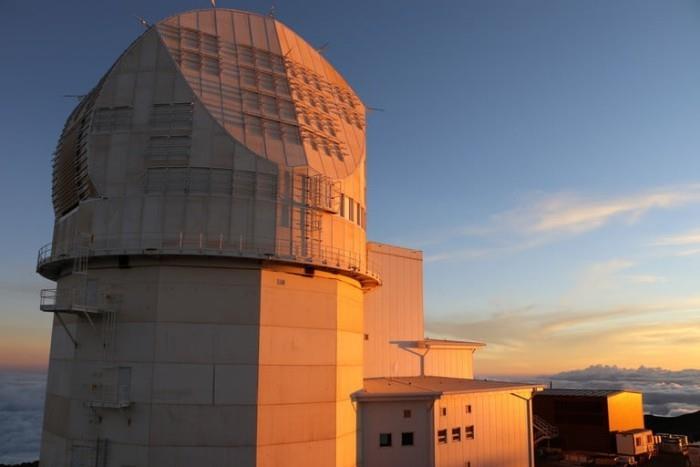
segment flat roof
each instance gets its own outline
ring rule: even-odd
[[[538,396],[552,396],[575,397],[607,397],[618,394],[627,392],[628,393],[639,393],[639,391],[633,391],[622,389],[578,389],[556,388],[546,389],[543,391],[538,392]]]
[[[365,379],[363,389],[353,394],[354,398],[358,400],[397,399],[436,399],[446,394],[472,393],[530,389],[540,388],[543,386],[537,384],[505,382],[498,381],[454,378],[431,376],[416,376],[414,377],[386,377]]]
[[[452,340],[442,339],[426,338],[421,341],[418,341],[419,346],[421,344],[426,347],[479,347],[483,347],[487,345],[481,342],[473,341]]]
[[[406,247],[367,240],[367,246],[368,252],[372,253],[383,254],[411,259],[420,260],[424,259],[422,250]]]
[[[617,434],[628,434],[632,435],[636,434],[645,433],[651,432],[652,430],[648,428],[636,428],[638,429],[633,429],[622,431],[617,432]]]
[[[422,349],[471,349],[475,349],[485,347],[485,343],[473,341],[450,340],[440,339],[425,338],[420,340],[392,341],[389,342],[403,348]]]

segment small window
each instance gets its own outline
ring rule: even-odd
[[[653,440],[653,439],[652,435],[647,435],[647,444],[652,444]]]
[[[465,408],[467,414],[471,414],[472,412],[472,406],[470,405],[466,405]]]
[[[403,412],[403,418],[411,418],[412,416],[412,411],[409,409],[404,409]]]
[[[413,446],[414,444],[414,433],[412,432],[403,432],[401,436],[401,445],[404,446]]]
[[[475,437],[475,432],[473,424],[472,426],[466,426],[465,429],[465,439],[474,439]]]
[[[369,334],[364,334],[364,340],[367,341],[369,340]]]
[[[447,408],[443,407],[439,410],[441,410],[441,414],[442,416],[446,416],[447,414]]]
[[[380,433],[379,438],[379,443],[380,447],[390,447],[392,444],[392,434],[390,433]]]
[[[452,441],[461,441],[461,428],[457,427],[452,429]]]
[[[441,429],[443,430],[438,430],[437,435],[439,445],[440,444],[446,444],[447,442],[447,430],[445,429]]]
[[[640,438],[635,438],[635,442],[636,446],[641,446],[642,444],[642,439]]]

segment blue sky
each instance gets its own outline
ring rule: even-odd
[[[368,117],[369,234],[372,239],[422,248],[426,258],[425,306],[429,332],[438,336],[482,339],[490,344],[479,359],[479,371],[497,373],[557,371],[596,364],[655,365],[676,369],[692,366],[700,357],[700,291],[697,286],[700,252],[700,4],[690,0],[588,0],[473,0],[465,1],[276,2],[277,16],[313,44],[329,43],[326,54],[369,106],[384,108]],[[0,0],[0,22],[3,102],[0,111],[3,168],[0,172],[0,208],[5,220],[0,227],[0,365],[28,365],[45,357],[49,320],[37,310],[38,290],[45,282],[33,273],[37,248],[50,239],[52,219],[50,203],[50,157],[64,121],[75,102],[63,95],[86,93],[141,30],[133,14],[155,21],[178,11],[209,7],[208,1],[35,2]],[[220,6],[267,12],[272,2],[218,0]]]

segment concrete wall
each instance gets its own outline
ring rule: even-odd
[[[420,374],[420,357],[391,342],[423,340],[423,285],[422,252],[380,243],[368,242],[368,259],[382,276],[382,286],[374,289],[365,295],[365,343],[364,374],[365,378],[388,376],[416,376]]]
[[[521,467],[528,466],[531,452],[531,439],[529,435],[531,428],[528,417],[529,407],[526,401],[511,394],[513,392],[525,398],[530,398],[530,391],[505,391],[455,395],[445,395],[434,404],[434,413],[435,467],[463,467],[469,463],[475,467]],[[443,444],[438,442],[437,436],[438,430],[447,430],[447,442]],[[474,426],[474,440],[465,439],[465,426]],[[453,442],[452,429],[459,429],[461,440]],[[467,406],[471,406],[471,413],[467,413]],[[442,409],[447,409],[444,416]]]
[[[312,278],[289,268],[264,269],[262,276],[258,404],[258,466],[326,466],[349,467],[355,465],[357,415],[349,395],[362,388],[362,291],[355,281],[317,271]]]
[[[94,318],[95,329],[84,319],[63,315],[78,342],[77,350],[58,323],[54,322],[41,455],[42,465],[54,466],[70,465],[79,445],[94,446],[94,439],[108,439],[107,466],[227,465],[226,459],[237,459],[240,465],[255,466],[257,374],[260,268],[229,264],[225,267],[202,267],[202,263],[132,262],[132,268],[96,267],[90,274],[104,285],[110,284],[112,295],[119,300],[116,326],[111,333],[104,318]],[[85,403],[104,401],[104,372],[113,367],[130,368],[129,400],[133,403],[128,409],[88,408]],[[59,279],[59,289],[65,284]]]
[[[361,441],[363,457],[360,466],[367,467],[399,466],[404,467],[424,467],[433,465],[433,412],[432,408],[433,400],[424,400],[388,401],[364,402],[360,403],[361,418],[363,430]],[[392,445],[387,447],[380,446],[379,439],[381,433],[392,433]],[[401,435],[405,432],[413,433],[414,444],[410,446],[402,446]],[[403,416],[406,410],[410,411],[410,417]]]
[[[105,318],[94,318],[95,330],[85,319],[64,315],[79,344],[76,349],[58,322],[54,322],[41,455],[43,466],[67,466],[81,449],[94,454],[95,439],[108,440],[107,466],[229,466],[310,465],[349,467],[355,465],[356,414],[348,396],[362,386],[362,291],[357,282],[326,272],[307,277],[301,268],[271,270],[243,261],[190,258],[131,258],[128,268],[116,268],[116,260],[94,261],[89,273],[115,301],[116,325],[112,333]],[[129,389],[130,408],[87,408],[87,401],[104,401],[104,374],[116,367],[128,368],[131,375]],[[58,280],[58,287],[73,286],[74,274]]]

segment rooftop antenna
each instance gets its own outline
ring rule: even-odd
[[[213,9],[216,9],[216,0],[210,0],[211,4]]]
[[[143,27],[147,29],[151,27],[151,25],[148,21],[141,17],[137,15],[134,15],[134,16],[139,22]]]
[[[72,98],[80,101],[87,95],[81,95],[67,94],[62,96],[65,98]]]
[[[268,16],[272,18],[276,18],[276,5],[273,1],[268,12]]]
[[[321,54],[323,54],[329,45],[329,42],[327,42],[320,46],[321,47],[316,48],[316,51]]]
[[[385,112],[385,109],[383,108],[381,108],[368,106],[366,107],[369,112]]]

